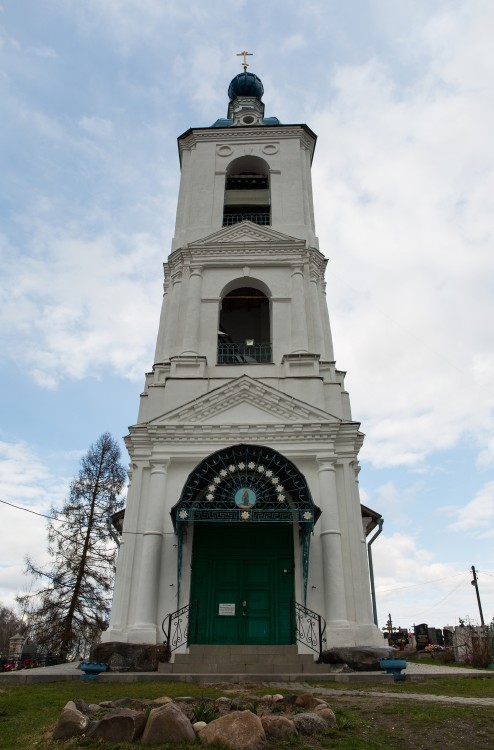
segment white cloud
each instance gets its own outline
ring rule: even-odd
[[[25,556],[29,555],[38,562],[43,563],[47,560],[46,545],[46,520],[42,515],[50,515],[50,506],[61,504],[67,492],[68,482],[52,475],[33,449],[24,441],[10,442],[3,439],[0,443],[0,501],[0,522],[3,530],[0,566],[0,599],[5,606],[14,605],[15,595],[29,586],[29,579],[23,575]]]
[[[492,357],[494,330],[485,322],[492,318],[494,265],[492,221],[494,188],[494,154],[491,135],[494,124],[494,109],[485,94],[485,70],[478,76],[475,71],[486,33],[478,34],[479,19],[470,11],[416,30],[416,44],[428,48],[431,44],[431,28],[436,28],[438,47],[432,47],[423,71],[406,90],[397,88],[391,68],[375,60],[353,67],[341,67],[333,78],[334,92],[329,105],[321,108],[311,124],[321,136],[314,164],[314,192],[316,199],[316,220],[322,250],[329,255],[328,300],[332,316],[338,365],[350,371],[347,382],[355,415],[362,420],[368,437],[362,455],[377,466],[418,465],[434,450],[454,447],[465,432],[478,433],[479,446],[493,428],[494,388]],[[486,11],[487,27],[494,14]]]
[[[154,239],[143,235],[131,237],[100,237],[86,241],[72,232],[59,232],[47,235],[51,243],[39,253],[18,264],[16,253],[5,247],[2,262],[6,284],[1,297],[2,303],[4,336],[8,339],[10,355],[31,368],[31,373],[40,386],[52,388],[64,377],[76,378],[97,377],[110,372],[132,379],[142,378],[142,374],[149,365],[157,326],[157,315],[162,291],[159,270],[162,251]]]
[[[448,528],[453,531],[469,531],[483,529],[488,529],[483,533],[484,539],[486,534],[490,535],[493,530],[494,520],[494,480],[484,485],[477,493],[474,498],[463,507],[454,509],[448,508],[449,512],[456,516],[457,520],[449,524]]]
[[[50,47],[46,47],[28,47],[27,52],[33,56],[48,59],[58,59],[58,55],[54,49]]]
[[[107,138],[113,135],[113,123],[107,119],[94,116],[92,117],[84,116],[79,120],[80,127],[89,134],[99,137]]]
[[[415,624],[426,622],[431,626],[442,627],[459,623],[459,618],[467,618],[475,623],[480,622],[475,594],[470,584],[471,574],[468,566],[458,562],[442,562],[437,560],[437,555],[419,545],[412,537],[397,533],[387,536],[384,532],[372,547],[377,603],[380,626],[384,625],[390,612],[395,626],[411,628]],[[494,577],[482,574],[482,594],[486,601],[491,600],[494,593]],[[484,615],[489,619],[487,610]]]

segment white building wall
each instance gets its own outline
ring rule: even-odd
[[[177,541],[169,512],[179,499],[188,476],[208,454],[238,443],[267,445],[292,461],[304,475],[315,504],[323,510],[311,541],[307,606],[327,617],[329,645],[381,645],[382,636],[373,624],[365,544],[354,466],[363,437],[351,419],[349,399],[344,387],[344,374],[335,369],[324,282],[325,259],[319,251],[315,233],[310,169],[315,137],[302,125],[272,127],[196,129],[179,138],[182,171],[172,252],[165,266],[165,291],[153,370],[147,374],[137,422],[126,441],[134,468],[126,509],[122,548],[119,555],[111,625],[103,639],[145,643],[162,641],[161,623],[165,615],[188,602],[193,531],[190,527],[183,548],[181,594],[178,600]],[[216,359],[221,296],[238,285],[264,289],[270,299],[273,363],[218,366]],[[248,223],[222,228],[225,176],[234,159],[253,155],[268,163],[271,195],[271,227],[261,227]],[[303,580],[298,528],[294,526],[295,594],[303,602]],[[246,399],[229,410],[229,401],[242,382]],[[256,402],[265,399],[259,411]]]

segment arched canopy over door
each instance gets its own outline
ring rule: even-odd
[[[182,537],[184,525],[191,523],[280,523],[299,524],[303,553],[304,599],[306,598],[310,535],[321,512],[314,504],[305,478],[292,462],[270,447],[240,444],[219,451],[204,459],[189,476],[185,484],[179,501],[171,510],[172,519],[177,532],[179,553],[178,568],[178,578],[180,582]]]

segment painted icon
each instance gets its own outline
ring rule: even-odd
[[[241,509],[248,509],[253,507],[256,503],[256,494],[252,489],[248,488],[239,488],[235,494],[234,500],[236,505]]]

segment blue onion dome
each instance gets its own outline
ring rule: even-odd
[[[264,92],[262,81],[254,74],[246,71],[245,72],[238,74],[231,82],[228,89],[228,96],[231,101],[240,96],[253,97],[261,100]]]

